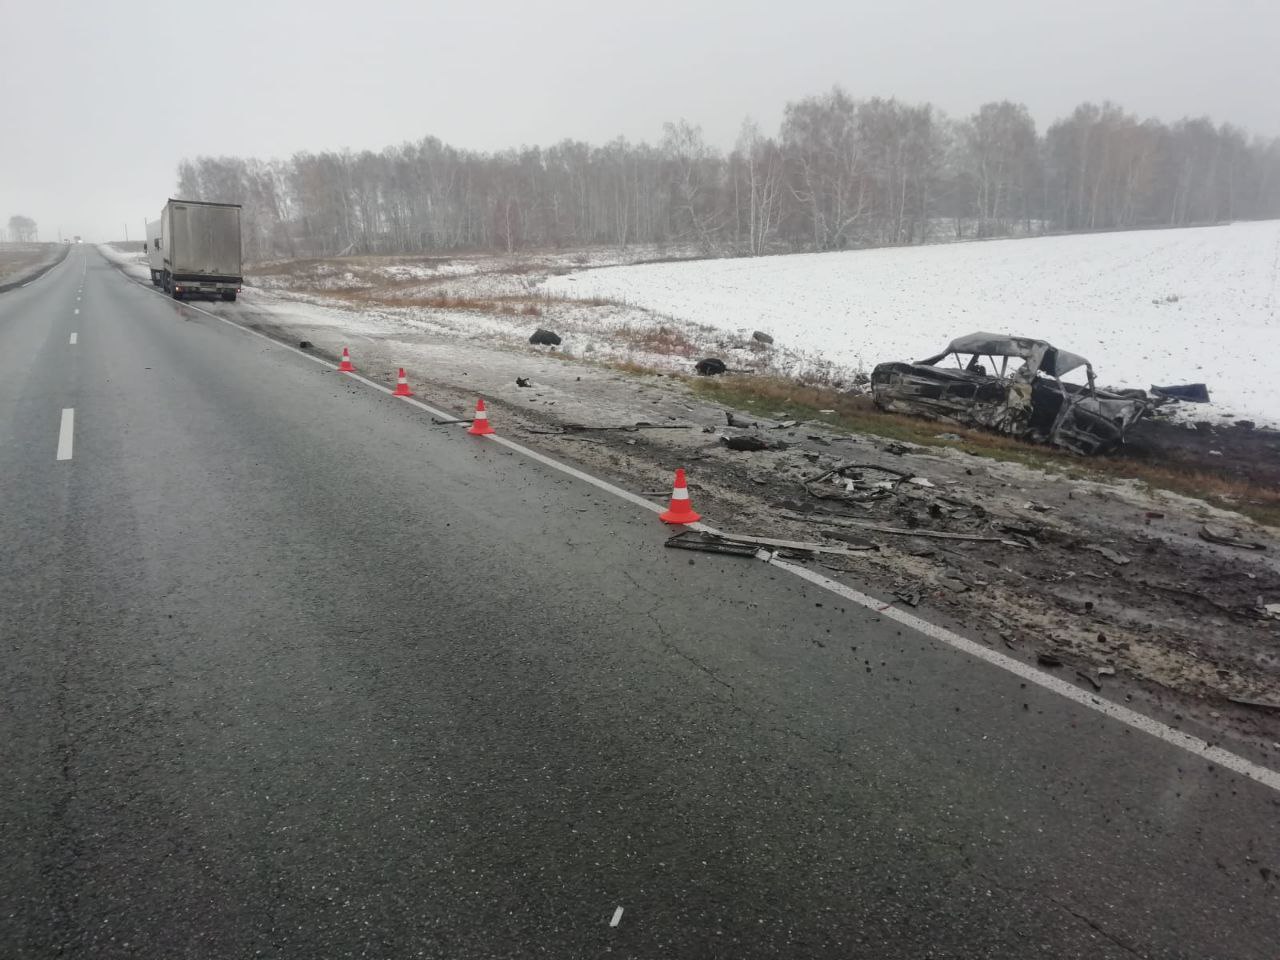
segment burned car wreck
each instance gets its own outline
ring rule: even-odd
[[[1120,394],[1097,389],[1093,369],[1086,359],[1036,339],[979,332],[953,340],[941,354],[916,362],[889,362],[876,365],[871,378],[872,395],[878,407],[887,411],[928,417],[958,424],[986,427],[1025,440],[1048,443],[1082,454],[1108,453],[1123,442],[1126,430],[1150,410],[1142,391]],[[1083,367],[1088,384],[1066,383],[1061,377]],[[943,365],[952,356],[956,365]]]

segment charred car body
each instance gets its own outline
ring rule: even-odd
[[[1142,391],[1124,394],[1097,389],[1093,369],[1085,358],[1056,348],[1042,340],[980,332],[953,340],[941,354],[916,362],[891,362],[879,364],[871,374],[872,395],[878,407],[887,411],[923,416],[959,424],[987,427],[1019,438],[1049,443],[1082,454],[1106,453],[1122,443],[1127,429],[1148,412],[1149,405]],[[1083,367],[1088,384],[1066,383],[1061,377]],[[955,366],[943,365],[949,356],[955,358]]]

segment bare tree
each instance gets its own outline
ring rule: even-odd
[[[11,241],[19,243],[32,243],[38,241],[38,231],[36,222],[28,216],[14,214],[10,217],[8,223],[8,233]]]
[[[1038,146],[1034,122],[1024,105],[1003,101],[983,105],[961,128],[961,164],[971,183],[973,194],[973,214],[976,219],[978,237],[1007,232],[1012,219],[1026,219],[1031,200]]]
[[[835,89],[787,104],[779,134],[773,139],[748,120],[728,156],[707,145],[699,128],[685,121],[666,125],[659,146],[618,139],[599,147],[577,141],[491,153],[460,150],[432,137],[375,152],[319,152],[268,162],[230,157],[198,157],[178,167],[177,196],[241,203],[248,258],[469,250],[516,250],[544,246],[693,243],[706,253],[842,248],[852,245],[919,243],[935,237],[941,224],[956,238],[1037,229],[1080,230],[1280,216],[1280,141],[1249,138],[1245,131],[1202,118],[1169,124],[1132,117],[1113,104],[1083,104],[1039,137],[1025,106],[1005,101],[987,104],[956,125],[931,106],[878,98],[861,101]],[[11,239],[35,233],[10,221]]]
[[[750,255],[766,253],[777,229],[781,211],[784,165],[781,151],[776,142],[761,135],[755,122],[747,118],[743,123],[734,153],[729,160],[734,173],[736,238]]]

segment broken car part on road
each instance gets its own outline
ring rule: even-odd
[[[873,544],[836,546],[814,542],[800,541],[703,531],[683,531],[665,541],[665,547],[744,556],[754,556],[763,549],[766,553],[779,551],[792,556],[823,554],[839,556],[854,556],[858,553],[877,549]]]
[[[613,431],[620,432],[637,432],[644,429],[655,429],[688,430],[692,428],[691,424],[684,423],[664,424],[658,424],[647,421],[638,421],[632,424],[614,425],[590,425],[565,422],[556,429],[533,429],[526,431],[532,434],[549,435],[554,436],[568,433],[592,431],[607,432]]]
[[[872,391],[875,404],[885,411],[923,416],[954,423],[986,427],[1025,440],[1048,443],[1082,454],[1105,453],[1122,444],[1127,429],[1149,411],[1150,404],[1144,397],[1122,395],[1097,389],[1093,368],[1085,358],[1056,348],[1042,340],[978,332],[952,341],[942,353],[918,362],[890,362],[878,364],[872,372]],[[1084,367],[1087,385],[1068,383],[1061,377]],[[955,367],[940,366],[943,360],[954,355]]]

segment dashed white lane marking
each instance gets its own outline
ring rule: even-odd
[[[618,906],[615,910],[609,925],[611,927],[617,927],[619,924],[625,908]]]
[[[74,425],[74,408],[64,408],[62,411],[56,457],[57,461],[71,460],[72,456]]]
[[[79,307],[74,309],[74,314],[77,315],[80,313]]]
[[[74,332],[70,334],[69,341],[69,345],[76,345],[78,340],[78,334]]]
[[[1280,772],[1258,764],[1138,712],[1093,695],[1016,659],[1004,655],[937,625],[921,619],[825,576],[762,552],[773,566],[953,648],[1013,674],[1024,680],[1196,756],[1220,765],[1280,793]],[[499,435],[494,434],[483,438],[654,513],[661,513],[665,507]],[[186,302],[187,307],[335,371],[336,364],[282,343],[266,335]],[[441,419],[454,419],[454,414],[439,410],[413,398],[399,399]],[[389,396],[393,389],[356,374],[347,373],[351,377]],[[715,532],[713,527],[699,523],[686,525],[693,529]],[[142,289],[159,296],[165,295],[136,282]]]

